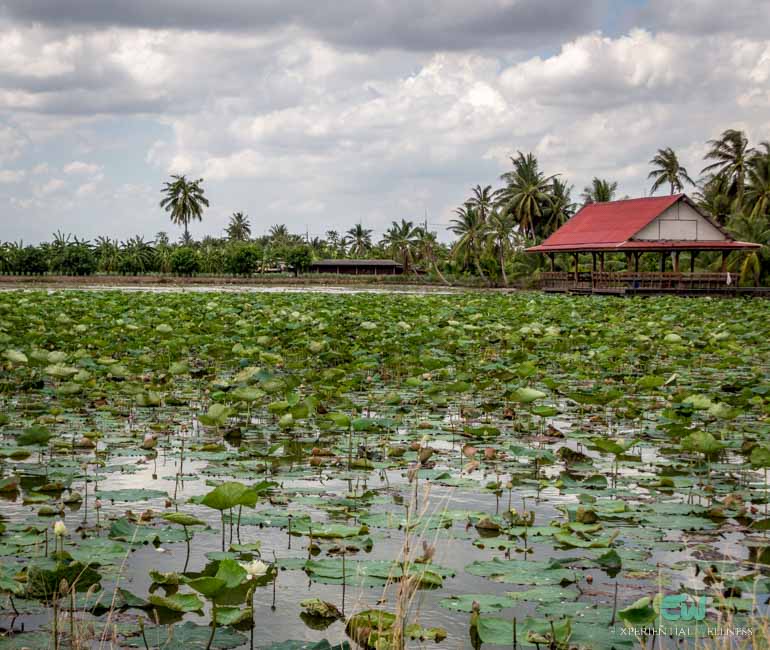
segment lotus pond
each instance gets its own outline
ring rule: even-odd
[[[767,469],[770,465],[770,311],[762,301],[661,298],[629,299],[478,293],[442,295],[13,291],[0,294],[0,650],[8,648],[314,648],[528,648],[718,647],[705,638],[715,627],[735,634],[724,647],[760,647],[770,589],[770,552]]]

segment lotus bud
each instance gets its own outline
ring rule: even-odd
[[[94,505],[96,510],[98,510],[102,508],[102,501],[98,498],[97,498]]]
[[[593,578],[590,574],[586,576],[586,581],[589,585],[593,583]]]
[[[66,535],[68,531],[63,521],[59,520],[54,525],[54,532],[57,537],[62,537]]]

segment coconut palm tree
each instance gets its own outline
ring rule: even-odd
[[[754,286],[759,286],[761,277],[770,269],[770,223],[764,216],[749,216],[739,213],[732,218],[727,228],[731,235],[740,241],[748,241],[761,244],[763,248],[736,252],[731,255],[728,261],[728,267],[739,272],[741,282],[751,281]]]
[[[609,202],[614,199],[618,186],[617,182],[607,180],[594,177],[590,185],[585,187],[581,196],[584,205],[595,203]]]
[[[415,238],[415,246],[416,256],[428,264],[445,284],[450,284],[442,273],[437,263],[438,251],[441,247],[437,240],[436,233],[430,232],[424,228],[420,227],[416,229]]]
[[[555,176],[547,176],[539,170],[539,165],[536,157],[530,153],[526,155],[519,151],[516,157],[511,157],[514,169],[501,175],[501,179],[507,184],[495,193],[498,209],[513,215],[515,221],[520,229],[534,239],[544,213],[551,201],[551,185]]]
[[[762,217],[767,218],[770,214],[770,142],[763,142],[760,146],[764,151],[758,150],[751,158],[747,170],[747,182],[745,192],[746,209],[751,217]]]
[[[485,278],[480,262],[480,250],[485,237],[486,226],[477,210],[468,204],[455,210],[458,218],[451,220],[449,230],[459,237],[453,246],[453,256],[460,259],[465,266],[472,264],[480,277]]]
[[[732,202],[729,195],[729,182],[727,178],[722,176],[710,176],[702,185],[698,192],[696,192],[695,197],[699,207],[722,225],[726,223],[732,211]]]
[[[203,179],[188,181],[184,175],[171,175],[172,181],[165,183],[161,191],[165,195],[159,205],[170,214],[171,221],[175,224],[184,226],[184,240],[187,244],[190,240],[188,228],[191,221],[195,220],[202,221],[203,208],[209,206],[209,202],[205,195],[202,187]]]
[[[382,241],[383,247],[403,264],[405,274],[409,273],[411,264],[414,257],[414,252],[417,236],[416,229],[413,222],[402,219],[400,223],[393,221],[391,226],[384,235]]]
[[[676,154],[672,148],[668,147],[664,149],[658,149],[657,153],[648,163],[654,166],[652,170],[648,175],[648,179],[653,179],[653,184],[651,188],[651,194],[654,194],[659,188],[668,182],[671,195],[682,191],[685,183],[695,186],[695,183],[690,177],[685,167],[681,165]]]
[[[478,211],[480,218],[484,221],[486,221],[487,217],[494,207],[495,199],[491,184],[483,188],[480,185],[476,185],[472,190],[472,197],[466,202]]]
[[[226,232],[228,238],[232,241],[246,241],[250,238],[251,232],[250,222],[247,216],[240,212],[236,212],[230,217]]]
[[[538,237],[546,237],[554,232],[565,223],[574,215],[576,206],[571,197],[573,186],[568,184],[557,177],[553,177],[550,194],[550,203],[546,205],[540,227],[537,232]]]
[[[95,242],[94,251],[97,259],[98,269],[103,272],[110,273],[117,271],[120,264],[121,253],[118,240],[112,240],[108,237],[101,236],[96,238]]]
[[[516,225],[512,215],[506,212],[495,211],[491,212],[487,221],[487,228],[485,234],[485,238],[491,252],[496,258],[500,265],[502,278],[504,286],[508,287],[508,282],[505,268],[506,258],[513,248],[512,243]]]
[[[709,140],[707,144],[711,147],[703,159],[715,161],[704,167],[702,173],[717,176],[722,176],[729,180],[730,194],[733,199],[733,211],[738,212],[743,206],[744,192],[746,173],[749,162],[755,152],[748,144],[748,139],[742,131],[734,129],[728,129],[717,139]]]
[[[372,230],[364,228],[360,222],[347,231],[349,248],[349,254],[354,257],[364,258],[372,248]]]

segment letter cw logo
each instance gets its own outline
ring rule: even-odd
[[[672,594],[663,596],[660,606],[660,612],[663,618],[668,621],[701,621],[705,619],[706,613],[706,596],[695,597],[686,593]]]

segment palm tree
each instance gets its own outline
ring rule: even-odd
[[[698,205],[702,210],[710,215],[722,225],[726,223],[732,211],[732,202],[729,196],[729,182],[725,176],[711,176],[702,185],[700,189],[695,196]]]
[[[121,261],[120,259],[121,272],[125,272],[133,274],[142,274],[150,270],[154,257],[154,250],[152,246],[149,242],[145,242],[142,236],[135,236],[121,243]]]
[[[204,194],[204,190],[201,186],[203,179],[188,181],[184,175],[171,175],[172,181],[165,183],[161,191],[165,196],[160,203],[160,207],[170,213],[171,220],[175,225],[184,225],[184,240],[187,244],[190,240],[188,229],[189,223],[193,220],[202,221],[203,208],[210,205]]]
[[[436,273],[445,284],[449,284],[439,268],[437,262],[437,252],[440,246],[437,240],[436,233],[427,231],[425,228],[417,227],[415,234],[415,246],[416,254],[418,258],[427,262],[429,266],[433,268]]]
[[[268,235],[273,245],[284,245],[288,243],[290,236],[288,229],[284,224],[276,224],[271,226],[268,232]]]
[[[585,187],[581,196],[585,206],[586,205],[594,203],[609,202],[613,200],[618,187],[618,183],[596,177],[594,177],[590,185]]]
[[[348,230],[346,234],[349,235],[349,252],[351,256],[360,258],[365,257],[372,247],[372,230],[363,228],[362,224],[358,223],[352,228]]]
[[[549,236],[570,219],[574,215],[576,206],[571,197],[573,186],[568,184],[557,177],[554,177],[552,183],[550,194],[551,198],[550,203],[546,206],[541,224],[541,228],[537,231],[538,236],[545,237]]]
[[[762,244],[762,248],[737,252],[731,255],[728,261],[729,267],[739,271],[741,282],[752,281],[754,286],[758,286],[762,276],[770,266],[770,224],[767,219],[761,216],[749,216],[739,213],[732,218],[728,226],[728,230],[732,236],[741,241],[748,241]]]
[[[748,139],[742,131],[734,129],[727,129],[719,138],[707,141],[711,148],[704,157],[704,160],[712,160],[716,161],[703,168],[702,173],[718,176],[722,176],[729,180],[730,190],[730,195],[734,197],[734,211],[739,211],[743,206],[744,190],[746,173],[749,162],[755,151],[748,146]]]
[[[539,165],[536,157],[531,152],[525,156],[520,150],[515,158],[511,157],[514,169],[501,175],[501,180],[505,181],[506,186],[495,193],[498,209],[511,214],[520,229],[534,239],[542,217],[551,201],[551,184],[555,176],[547,176],[539,170]]]
[[[487,217],[494,207],[494,193],[490,184],[483,188],[482,189],[481,185],[477,185],[472,189],[473,195],[467,202],[469,205],[478,210],[480,217],[483,221],[486,221]]]
[[[663,149],[659,149],[654,157],[648,162],[655,167],[648,175],[648,179],[655,179],[651,188],[651,194],[653,194],[663,185],[668,183],[670,187],[670,194],[674,194],[682,191],[686,182],[693,186],[695,183],[688,174],[686,168],[681,165],[675,152],[669,147]]]
[[[747,183],[745,191],[746,206],[751,217],[770,217],[770,142],[764,142],[760,145],[765,152],[757,151],[750,160],[747,171]]]
[[[512,249],[512,240],[515,229],[515,223],[511,214],[494,210],[491,214],[487,222],[486,240],[492,251],[499,261],[504,286],[508,287],[508,282],[505,267],[506,257]]]
[[[413,259],[417,235],[416,229],[413,222],[402,219],[400,224],[395,221],[392,222],[392,226],[386,232],[383,237],[383,245],[390,253],[400,260],[403,265],[405,274],[409,273],[411,263]]]
[[[106,273],[111,273],[116,271],[119,267],[121,254],[120,253],[119,242],[116,240],[112,240],[108,237],[101,236],[96,238],[94,250],[97,260],[99,270]]]
[[[228,238],[232,241],[247,241],[252,233],[249,218],[241,212],[235,212],[230,218],[226,231]]]
[[[449,230],[459,237],[453,248],[453,255],[461,259],[466,266],[472,262],[480,278],[485,278],[480,262],[480,248],[486,234],[486,225],[482,220],[478,211],[467,204],[461,208],[454,210],[458,217],[450,222]]]
[[[154,242],[156,246],[170,246],[170,240],[168,234],[164,231],[159,231],[155,237]]]

